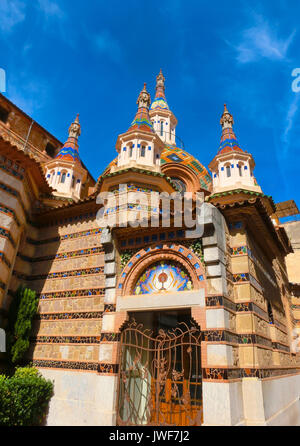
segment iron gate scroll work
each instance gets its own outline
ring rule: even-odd
[[[153,332],[148,329],[144,329],[142,324],[138,324],[134,321],[127,325],[121,334],[118,396],[117,425],[122,426],[152,425],[157,426],[198,426],[202,424],[202,386],[201,363],[201,331],[193,325],[189,326],[185,323],[181,323],[171,330],[159,330],[157,336],[153,336]]]

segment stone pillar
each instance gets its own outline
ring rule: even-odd
[[[115,330],[116,314],[115,310],[116,302],[116,267],[115,258],[116,252],[111,233],[108,229],[104,229],[101,236],[101,243],[105,251],[104,260],[105,287],[104,310],[101,334],[101,342],[99,350],[99,367],[98,384],[101,388],[101,392],[103,396],[99,402],[100,412],[100,424],[104,426],[112,426],[116,425],[116,399],[118,379],[117,370],[117,355],[118,343],[115,339]]]
[[[206,266],[206,275],[208,286],[208,294],[214,294],[227,295],[226,266],[226,247],[225,226],[225,222],[224,218],[217,208],[207,203],[203,203],[203,220],[205,227],[204,236],[202,240],[204,257],[204,261]],[[205,234],[210,232],[210,227],[212,235],[205,235]]]

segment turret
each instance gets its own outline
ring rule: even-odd
[[[79,116],[78,114],[75,120],[70,126],[69,131],[69,136],[66,142],[55,158],[45,164],[45,169],[46,177],[49,185],[55,189],[54,195],[63,197],[72,198],[76,200],[80,198],[81,194],[82,184],[86,181],[87,173],[80,160],[79,153],[78,139],[81,133],[81,127],[79,121]]]
[[[245,189],[257,192],[261,192],[261,189],[258,185],[253,173],[255,165],[254,159],[251,154],[241,149],[238,142],[235,134],[233,128],[234,121],[225,104],[224,107],[224,111],[220,121],[222,128],[221,142],[218,153],[209,165],[210,170],[212,171],[213,183],[213,193],[223,192],[224,191],[238,189]]]

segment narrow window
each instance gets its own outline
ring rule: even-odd
[[[269,301],[268,304],[268,310],[269,322],[270,324],[274,324],[274,318],[271,304],[270,303]]]
[[[230,166],[226,166],[226,169],[227,177],[231,177],[231,170]]]
[[[242,176],[242,166],[240,165],[238,165],[239,172],[239,176]]]
[[[75,178],[73,175],[72,180],[72,188],[74,188],[75,184]]]
[[[131,146],[130,149],[129,153],[129,157],[132,158],[133,154],[133,146]]]
[[[66,174],[64,171],[61,177],[61,183],[65,183],[66,175]]]
[[[145,157],[145,146],[142,146],[141,149],[141,157]]]
[[[3,109],[0,105],[0,120],[5,123],[7,122],[9,114],[9,110],[8,112],[4,107]]]
[[[163,121],[161,121],[161,124],[160,135],[163,136]]]

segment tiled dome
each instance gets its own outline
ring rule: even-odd
[[[63,161],[67,161],[72,162],[81,163],[78,150],[78,138],[81,133],[81,127],[79,121],[79,115],[77,115],[76,119],[71,125],[69,129],[69,137],[55,158]]]
[[[80,163],[81,161],[80,160],[78,151],[74,148],[72,147],[63,146],[63,147],[59,152],[56,157],[56,159],[59,159],[65,161],[78,162]]]
[[[168,104],[167,103],[165,97],[155,97],[150,108],[152,110],[161,109],[165,110],[169,110]]]
[[[222,132],[221,141],[220,148],[219,146],[218,154],[231,152],[232,151],[238,151],[243,152],[243,151],[240,147],[235,134],[232,128],[224,128]]]
[[[199,179],[200,184],[203,189],[208,190],[212,181],[211,177],[207,170],[197,159],[187,152],[177,147],[167,145],[163,151],[161,157],[161,166],[162,166],[168,163],[177,163],[185,166],[192,170],[196,174]],[[108,174],[113,166],[117,166],[117,158],[115,158],[109,165],[103,173],[104,174]]]
[[[171,145],[167,145],[164,150],[161,157],[161,164],[162,166],[167,163],[177,163],[185,166],[192,170],[198,177],[200,184],[202,188],[208,190],[210,185],[212,181],[211,177],[206,168],[193,156],[180,148]]]

